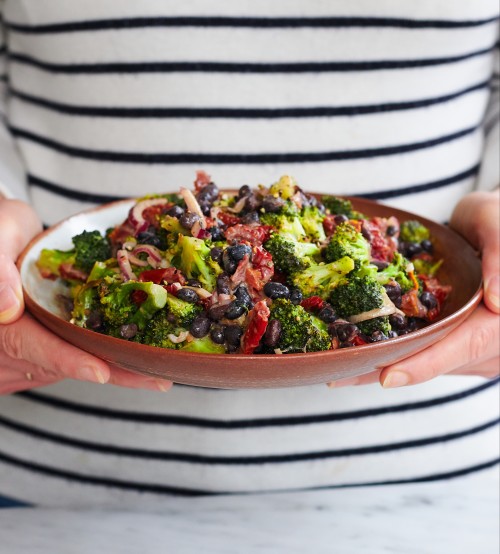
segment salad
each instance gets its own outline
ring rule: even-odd
[[[289,175],[268,186],[243,186],[235,193],[223,193],[205,172],[199,171],[192,190],[183,187],[178,194],[151,195],[137,200],[122,223],[105,231],[87,230],[72,238],[73,248],[68,251],[43,249],[36,264],[43,277],[66,281],[68,317],[73,324],[103,334],[156,347],[203,353],[280,354],[323,351],[368,344],[404,335],[436,319],[451,289],[436,277],[443,260],[435,259],[433,239],[428,229],[417,220],[401,222],[395,217],[367,217],[355,210],[349,200],[330,196],[319,197],[304,192]]]

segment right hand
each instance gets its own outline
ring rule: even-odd
[[[110,383],[121,386],[162,391],[168,390],[172,384],[168,381],[141,376],[109,365],[102,360],[69,344],[52,333],[24,312],[24,305],[21,280],[14,262],[32,237],[41,231],[41,225],[36,214],[30,206],[20,201],[0,198],[0,394],[7,394],[54,383],[69,378],[98,383]]]

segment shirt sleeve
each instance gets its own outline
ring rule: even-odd
[[[491,90],[490,99],[483,123],[484,135],[484,147],[480,170],[477,183],[477,190],[492,190],[500,185],[500,45],[498,42],[495,50],[490,89]]]
[[[28,197],[26,175],[20,154],[16,148],[14,141],[7,125],[6,110],[6,103],[8,80],[6,58],[6,47],[4,30],[0,20],[0,194],[9,197],[18,198],[27,201]]]

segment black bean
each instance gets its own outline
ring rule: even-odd
[[[226,353],[230,354],[233,353],[237,352],[240,346],[239,343],[237,345],[233,345],[228,343],[226,345]]]
[[[197,199],[200,204],[205,202],[211,204],[216,200],[219,194],[219,189],[215,183],[211,182],[200,190],[197,195]]]
[[[224,240],[224,235],[222,231],[219,227],[215,226],[208,228],[208,232],[210,232],[212,241],[217,242],[215,241],[220,241]]]
[[[333,307],[326,303],[317,315],[318,315],[319,320],[320,319],[326,323],[332,323],[337,319],[337,315],[336,315],[334,310]]]
[[[186,285],[197,288],[202,288],[202,285],[200,281],[196,279],[188,279],[186,283]]]
[[[258,223],[260,222],[260,218],[258,212],[254,211],[251,211],[244,215],[243,215],[241,220],[243,224],[247,224]]]
[[[370,263],[376,266],[378,270],[382,270],[387,268],[390,264],[388,262],[376,260],[374,260]]]
[[[387,340],[388,337],[381,331],[379,330],[375,330],[370,337],[370,340],[373,342],[379,342],[385,340]]]
[[[397,227],[393,225],[389,225],[386,230],[386,235],[391,237],[395,235],[397,232]]]
[[[286,202],[280,197],[276,197],[272,195],[266,195],[263,199],[262,204],[262,208],[267,212],[274,213],[278,212],[282,209]]]
[[[166,215],[173,217],[179,218],[184,213],[184,209],[177,205],[175,205],[169,209],[166,213]]]
[[[334,216],[334,221],[337,225],[341,225],[343,223],[347,222],[349,219],[346,215],[342,214],[338,214]]]
[[[227,249],[225,249],[222,258],[222,264],[225,271],[230,275],[232,275],[235,271],[238,265],[238,263],[233,259],[229,256]]]
[[[225,318],[232,320],[237,319],[247,312],[247,308],[236,301],[232,301],[227,307],[225,314]]]
[[[355,325],[347,323],[335,324],[336,323],[329,325],[329,331],[332,335],[337,337],[341,342],[348,342],[352,340],[355,336],[359,334],[359,329]]]
[[[196,214],[192,212],[186,212],[180,216],[179,221],[182,226],[187,229],[191,229],[196,222],[200,219],[199,215]]]
[[[102,317],[99,311],[92,311],[89,315],[86,321],[86,326],[87,328],[92,330],[97,331],[101,329],[103,325],[103,322]]]
[[[418,243],[408,243],[406,247],[406,257],[410,258],[422,252],[422,248],[420,244]]]
[[[435,295],[430,292],[426,291],[423,291],[420,296],[420,300],[423,305],[429,309],[433,309],[437,307],[438,303],[437,299],[436,299]]]
[[[264,290],[265,295],[272,299],[284,298],[287,299],[290,297],[290,291],[287,286],[280,283],[271,281],[265,284],[263,291]]]
[[[190,327],[190,333],[196,338],[201,338],[207,335],[210,330],[211,322],[207,317],[201,316],[197,316],[194,320]]]
[[[421,241],[420,245],[424,251],[430,254],[432,254],[434,249],[433,245],[431,241],[427,239]]]
[[[282,331],[282,327],[280,321],[276,319],[271,319],[268,324],[263,339],[264,345],[271,347],[275,347],[278,343],[280,339]]]
[[[211,204],[206,201],[198,202],[203,215],[208,216],[210,215],[211,208]]]
[[[173,323],[177,323],[177,318],[173,313],[169,312],[166,318],[168,322]]]
[[[182,288],[177,291],[176,297],[180,299],[187,302],[192,303],[197,303],[199,298],[197,294],[194,290],[187,288]]]
[[[226,325],[224,331],[224,335],[226,342],[227,340],[228,345],[237,346],[240,344],[240,341],[243,334],[243,331],[241,327],[237,325]]]
[[[290,296],[289,299],[292,304],[296,305],[300,304],[303,298],[303,296],[300,290],[296,288],[292,288],[290,292]]]
[[[398,330],[403,329],[406,325],[406,318],[401,314],[394,313],[389,316],[389,322],[392,328]]]
[[[254,195],[255,194],[250,194],[246,199],[244,207],[245,211],[250,212],[255,211],[259,208],[261,207],[261,200]]]
[[[138,328],[136,324],[132,323],[130,324],[125,324],[121,326],[119,332],[120,332],[120,336],[126,339],[130,339],[134,337],[137,333],[138,332]]]
[[[244,185],[242,186],[241,186],[238,192],[238,198],[246,197],[247,196],[251,194],[251,189],[248,185]]]
[[[161,243],[161,239],[154,233],[147,231],[145,231],[138,234],[137,237],[139,243],[152,245],[158,247]]]
[[[395,338],[399,335],[398,334],[396,331],[392,330],[388,332],[388,338]]]
[[[212,259],[213,260],[221,265],[222,265],[222,263],[223,249],[219,247],[213,247],[210,251],[210,255]]]
[[[210,337],[213,342],[217,344],[223,344],[225,341],[224,330],[224,326],[220,325],[213,325],[211,330],[210,333]]]
[[[228,274],[226,273],[222,273],[218,275],[217,280],[217,292],[220,294],[230,294],[231,290],[230,289],[230,279]]]
[[[240,284],[235,290],[234,293],[236,300],[242,305],[249,309],[253,308],[253,302],[247,288],[244,284]]]
[[[209,308],[208,313],[209,318],[215,321],[219,321],[221,319],[225,316],[225,312],[227,308],[227,305],[223,305],[215,304]]]
[[[393,302],[396,307],[400,307],[402,300],[402,291],[401,286],[395,281],[390,284],[384,285],[387,295],[392,302]]]
[[[238,244],[233,246],[229,246],[226,250],[230,258],[237,262],[241,261],[245,255],[250,255],[252,250],[251,251],[251,247],[245,244]]]
[[[369,229],[363,224],[362,223],[361,229],[361,233],[364,238],[368,241],[371,241],[372,237],[372,235]]]

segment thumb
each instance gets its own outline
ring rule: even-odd
[[[15,200],[0,199],[0,324],[10,323],[16,320],[22,315],[24,308],[21,280],[14,262],[22,250],[33,236],[40,232],[41,226],[38,218],[33,210],[25,203]]]
[[[476,192],[465,197],[457,206],[451,218],[450,225],[481,251],[484,288],[484,302],[489,309],[496,313],[500,313],[500,195],[498,190],[491,192]]]

